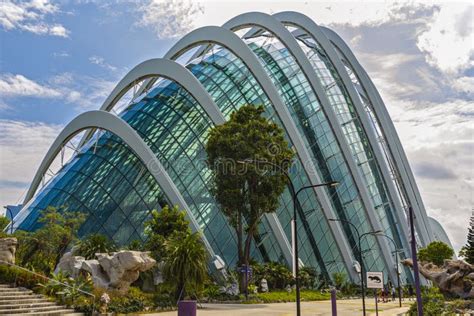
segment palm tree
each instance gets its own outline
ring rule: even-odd
[[[166,281],[176,284],[176,297],[178,300],[202,285],[208,276],[207,271],[208,255],[204,246],[198,233],[188,234],[190,233],[174,233],[165,243],[166,251],[167,255],[164,259],[165,262],[163,270]]]

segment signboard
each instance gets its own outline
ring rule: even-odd
[[[367,288],[383,289],[384,283],[383,284],[384,279],[383,276],[383,272],[368,272],[366,273],[367,277],[367,281],[366,279],[367,284]]]

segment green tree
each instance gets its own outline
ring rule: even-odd
[[[418,253],[418,257],[420,261],[430,262],[438,266],[442,266],[445,259],[450,259],[453,257],[454,253],[453,249],[446,244],[440,241],[435,241],[430,243],[427,247],[419,249]]]
[[[74,253],[77,256],[83,256],[87,260],[95,258],[95,253],[109,253],[117,250],[117,247],[114,242],[110,240],[107,236],[102,234],[96,233],[95,234],[91,234],[84,238],[78,241],[75,248]]]
[[[264,160],[275,164],[287,171],[294,155],[284,138],[283,130],[276,124],[262,116],[264,110],[262,106],[256,107],[247,105],[234,112],[226,123],[215,127],[210,131],[209,139],[206,146],[208,161],[213,177],[213,193],[223,212],[236,233],[237,239],[238,265],[244,264],[249,265],[250,253],[252,240],[258,231],[258,226],[264,214],[275,212],[278,206],[280,196],[283,192],[288,181],[280,171],[265,165],[241,164],[237,161],[249,160]]]
[[[318,275],[316,268],[309,266],[305,266],[299,269],[299,278],[301,285],[305,287],[310,289],[314,288]]]
[[[465,258],[465,261],[471,264],[474,264],[474,212],[470,219],[470,227],[468,228],[468,232],[467,241],[466,245],[462,247],[459,253],[459,256]]]
[[[66,250],[69,244],[77,238],[77,232],[80,226],[85,221],[85,214],[78,212],[69,212],[63,208],[60,212],[57,208],[49,207],[41,212],[41,218],[37,221],[43,225],[35,231],[30,233],[26,232],[16,232],[15,235],[19,240],[18,258],[22,265],[31,267],[36,270],[42,271],[47,274],[53,270]]]
[[[335,289],[342,290],[346,285],[346,284],[348,281],[347,275],[343,272],[335,272],[331,275],[333,276],[334,286],[337,288]]]
[[[185,297],[189,295],[195,295],[207,279],[207,269],[208,255],[200,237],[199,233],[179,232],[175,232],[165,241],[166,255],[163,271],[165,279],[168,283],[176,285],[176,298]]]
[[[6,237],[7,235],[6,231],[5,233],[4,231],[6,227],[7,227],[10,222],[10,220],[5,216],[0,216],[0,238],[2,237]]]
[[[171,208],[167,205],[160,210],[162,211],[153,210],[151,214],[151,218],[145,222],[145,233],[148,238],[145,247],[148,250],[152,252],[152,255],[155,259],[160,260],[166,256],[166,249],[164,245],[167,239],[168,239],[176,232],[180,232],[190,234],[189,222],[185,219],[185,212],[179,210],[178,205]]]

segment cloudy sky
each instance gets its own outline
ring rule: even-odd
[[[111,1],[65,0],[56,2],[47,0],[18,1],[0,0],[0,202],[2,206],[20,202],[36,169],[49,146],[65,124],[82,111],[98,108],[117,82],[135,65],[149,58],[161,57],[180,36],[197,27],[208,25],[220,25],[233,16],[246,11],[260,11],[270,13],[286,10],[298,11],[307,14],[318,23],[333,28],[344,38],[376,84],[388,108],[410,161],[429,215],[440,221],[445,227],[457,251],[465,242],[469,218],[473,210],[474,164],[474,89],[473,6],[465,2],[368,2],[258,1],[197,1],[175,0]]]

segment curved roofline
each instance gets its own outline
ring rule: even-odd
[[[114,134],[127,144],[142,162],[153,176],[165,194],[173,205],[178,205],[180,208],[185,210],[192,230],[199,233],[211,257],[216,256],[207,239],[201,230],[189,207],[169,176],[165,169],[153,152],[136,131],[123,120],[117,116],[108,112],[98,110],[83,113],[74,118],[61,132],[50,147],[35,175],[25,199],[24,204],[27,204],[34,195],[44,175],[55,158],[65,144],[76,135],[82,131],[91,128],[97,128],[109,131]]]
[[[190,49],[198,46],[212,43],[222,46],[231,52],[242,61],[253,75],[270,101],[277,113],[294,146],[299,157],[306,172],[311,183],[314,184],[322,183],[320,179],[310,155],[288,111],[271,80],[253,52],[250,49],[238,36],[231,31],[221,27],[211,26],[207,26],[195,30],[187,34],[174,45],[166,54],[164,58],[176,59]],[[353,260],[350,256],[351,252],[346,240],[338,237],[343,235],[340,225],[333,222],[328,223],[341,254],[353,279],[358,278],[355,272],[351,269]],[[322,188],[314,189],[319,199],[326,218],[335,218],[327,193]],[[154,84],[150,80],[149,85]]]
[[[360,100],[358,93],[354,87],[350,78],[346,71],[344,66],[333,46],[317,24],[307,16],[299,12],[285,11],[272,15],[282,23],[292,25],[297,27],[304,31],[314,39],[323,49],[336,69],[355,107],[377,160],[378,165],[382,164],[379,168],[386,184],[391,198],[394,203],[394,209],[396,218],[399,223],[398,228],[401,229],[403,246],[405,249],[409,249],[408,232],[405,218],[403,213],[403,208],[391,176],[388,171],[389,167],[378,144],[375,133],[370,123],[366,112],[363,105]]]
[[[412,190],[407,190],[416,214],[422,221],[421,225],[416,221],[422,244],[427,245],[433,238],[427,220],[427,215],[418,189],[412,172],[405,153],[399,139],[398,135],[386,109],[385,105],[373,83],[342,38],[336,33],[330,29],[324,27],[320,27],[325,35],[342,53],[347,61],[352,67],[361,84],[366,91],[370,100],[374,106],[374,111],[380,122],[385,128],[387,132],[385,135],[387,139],[387,143],[391,151],[403,181],[402,182],[409,185]]]
[[[215,124],[221,124],[225,122],[225,118],[211,97],[197,79],[190,71],[180,64],[172,60],[161,58],[156,58],[145,61],[137,65],[122,78],[101,106],[100,110],[105,111],[111,111],[115,104],[136,84],[143,80],[150,78],[155,78],[159,77],[168,79],[177,83],[187,91],[203,108],[207,114]],[[80,143],[81,147],[92,135],[94,130],[90,130],[83,138]]]
[[[297,42],[293,35],[288,31],[280,21],[268,14],[257,12],[252,12],[239,15],[226,22],[223,26],[235,32],[242,28],[251,27],[257,27],[265,29],[276,36],[279,40],[288,50],[294,58],[308,82],[316,97],[319,101],[338,143],[356,186],[360,192],[360,196],[364,205],[364,209],[370,226],[373,231],[381,230],[375,211],[375,206],[369,196],[367,188],[358,170],[346,139],[332,106],[308,58]],[[386,238],[378,237],[376,239],[380,249],[383,254],[383,258],[387,267],[391,267],[395,264],[391,255],[389,245]],[[389,269],[392,280],[396,279],[393,269]]]

